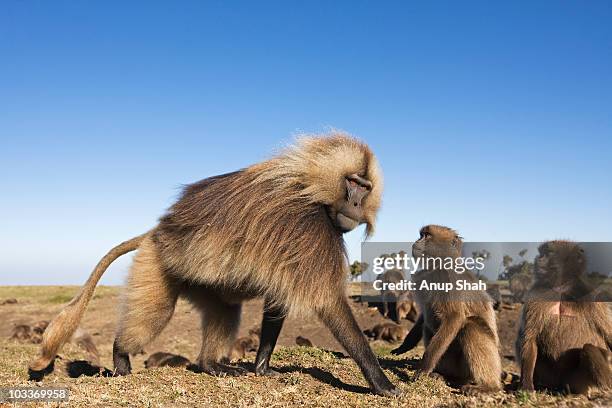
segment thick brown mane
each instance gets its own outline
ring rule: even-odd
[[[234,287],[248,286],[248,290],[270,295],[281,304],[299,312],[304,304],[318,303],[312,296],[313,292],[328,297],[328,291],[336,293],[344,283],[345,265],[336,254],[345,252],[341,233],[334,227],[324,208],[342,196],[343,180],[345,176],[366,169],[366,175],[373,181],[372,206],[380,206],[380,175],[374,157],[367,146],[345,135],[338,135],[322,138],[303,138],[294,146],[272,159],[240,171],[203,180],[187,187],[182,197],[161,220],[154,238],[169,269],[200,284],[209,284],[219,281],[218,274],[223,274],[223,282]],[[374,229],[373,212],[368,221],[369,231]],[[303,239],[312,236],[313,231],[319,239],[315,241]]]

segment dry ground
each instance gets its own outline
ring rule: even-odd
[[[70,402],[61,404],[72,407],[159,406],[242,406],[246,407],[291,406],[376,406],[385,407],[406,406],[410,407],[455,406],[612,406],[612,393],[596,393],[590,397],[518,393],[510,390],[480,397],[465,397],[439,380],[427,379],[412,382],[414,367],[423,350],[419,347],[401,358],[390,356],[389,351],[395,346],[382,342],[373,342],[372,346],[391,380],[401,388],[403,395],[397,398],[380,397],[369,394],[362,376],[353,361],[332,351],[343,351],[326,329],[315,319],[287,319],[271,364],[281,372],[280,376],[263,378],[252,375],[239,378],[217,378],[177,368],[144,369],[145,354],[131,358],[135,374],[125,377],[69,377],[65,371],[65,362],[84,358],[85,353],[70,343],[60,353],[55,372],[39,383],[27,382],[27,363],[37,354],[37,345],[20,343],[9,338],[15,324],[30,324],[42,319],[51,319],[77,291],[77,287],[0,287],[0,301],[15,297],[19,303],[0,305],[0,386],[66,386],[71,390]],[[92,335],[100,351],[103,365],[112,369],[111,352],[120,290],[114,287],[99,287],[81,325]],[[147,347],[146,352],[166,351],[181,354],[192,359],[198,354],[200,339],[197,315],[187,303],[181,301],[170,324],[155,342]],[[501,311],[499,317],[500,335],[504,360],[504,369],[513,373],[518,372],[511,358],[518,313],[516,309]],[[259,300],[245,304],[241,335],[260,323],[262,305]],[[357,303],[352,304],[362,329],[383,320],[378,314]],[[309,338],[317,348],[295,347],[295,338],[298,334]],[[252,355],[240,363],[247,367],[254,360]]]

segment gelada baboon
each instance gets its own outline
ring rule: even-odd
[[[416,321],[419,313],[418,312],[416,304],[410,292],[405,290],[399,297],[397,303],[396,310],[398,322],[402,320],[402,319],[406,319],[412,322]]]
[[[397,307],[400,296],[405,292],[398,290],[393,290],[383,289],[381,292],[383,311],[383,316],[395,321],[396,323],[400,323],[400,319],[397,314]],[[393,283],[397,284],[404,280],[404,277],[401,271],[396,269],[391,269],[382,274],[381,281],[385,284]],[[387,284],[382,287],[386,288]]]
[[[114,346],[115,373],[121,375],[130,373],[129,354],[138,351],[164,328],[172,315],[178,295],[184,296],[202,311],[202,348],[197,361],[203,371],[212,374],[243,374],[245,370],[220,363],[235,338],[240,319],[241,301],[255,297],[263,297],[266,303],[255,369],[258,374],[270,373],[269,360],[287,312],[314,311],[358,364],[374,392],[386,395],[396,394],[397,390],[386,377],[358,326],[345,296],[345,284],[348,268],[342,234],[364,223],[367,235],[372,234],[382,194],[382,176],[373,153],[366,145],[344,134],[335,133],[324,137],[304,138],[274,158],[235,172],[206,179],[186,187],[181,197],[151,231],[121,244],[104,256],[81,291],[49,326],[44,337],[41,356],[29,366],[33,372],[47,368],[53,360],[58,349],[76,328],[98,280],[110,263],[122,254],[138,249],[128,278],[123,309]]]
[[[228,361],[235,361],[242,358],[245,358],[248,352],[258,351],[257,350],[259,346],[259,338],[261,334],[260,329],[250,329],[248,335],[236,339],[230,348],[227,358]]]
[[[495,315],[490,297],[483,291],[472,291],[468,294],[456,288],[456,282],[460,280],[476,282],[475,277],[467,271],[460,274],[451,269],[446,269],[433,263],[426,263],[432,268],[419,271],[412,277],[418,289],[423,281],[431,283],[453,283],[454,289],[447,292],[443,290],[418,290],[414,292],[421,314],[400,347],[391,352],[401,354],[415,347],[423,336],[426,349],[416,376],[429,375],[435,371],[451,383],[461,386],[463,393],[493,392],[501,389],[501,360],[499,354],[499,343]],[[421,229],[420,238],[413,246],[413,258],[421,257],[435,259],[455,259],[461,256],[462,241],[455,231],[443,226],[430,225]]]
[[[610,388],[612,384],[611,360],[612,334],[612,320],[608,303],[603,302],[579,301],[585,293],[581,280],[585,273],[587,261],[583,249],[575,243],[566,241],[552,241],[541,244],[534,266],[535,282],[527,295],[527,300],[522,309],[521,322],[517,342],[517,356],[521,366],[521,389],[531,390],[544,388],[554,390],[568,390],[574,393],[588,393],[590,388]]]
[[[375,340],[382,340],[390,342],[395,342],[403,340],[407,332],[406,328],[398,324],[387,322],[378,324],[369,329],[364,330],[364,334],[369,337]]]
[[[314,347],[313,343],[307,338],[302,336],[297,336],[295,340],[295,341],[298,346],[305,347]]]
[[[183,356],[169,353],[165,352],[156,352],[149,356],[144,362],[145,368],[151,369],[149,368],[166,367],[164,366],[173,367],[187,367],[191,364],[189,360]]]

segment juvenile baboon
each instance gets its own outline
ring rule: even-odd
[[[451,291],[437,290],[417,290],[414,294],[421,313],[417,321],[400,347],[391,352],[401,354],[415,347],[423,336],[426,348],[416,377],[430,375],[434,370],[448,381],[460,386],[464,393],[490,392],[501,390],[501,360],[499,354],[499,343],[495,315],[490,297],[483,291],[459,291],[455,282],[460,281],[477,282],[476,278],[469,272],[458,273],[439,264],[417,272],[413,278],[418,289],[422,282],[433,283],[453,283]],[[420,238],[413,246],[413,258],[421,257],[434,259],[456,259],[461,256],[462,241],[455,231],[443,226],[430,225],[420,229]]]
[[[608,388],[612,386],[611,354],[612,340],[612,317],[607,303],[583,300],[584,290],[581,279],[585,273],[587,261],[583,249],[577,244],[567,241],[549,241],[539,246],[539,253],[535,260],[535,283],[528,293],[522,311],[520,328],[516,344],[517,350],[517,357],[521,365],[521,388],[525,390],[543,389],[566,390],[575,393],[588,393],[590,388]]]
[[[407,329],[398,324],[386,322],[388,323],[384,323],[378,324],[367,330],[364,330],[364,334],[368,337],[372,338],[375,340],[382,340],[390,342],[395,342],[400,341],[406,337]]]
[[[295,341],[298,346],[307,347],[314,347],[313,343],[307,338],[306,338],[302,336],[297,336],[295,340]]]
[[[262,332],[255,367],[256,374],[270,374],[269,361],[286,313],[314,311],[357,363],[375,393],[394,396],[398,391],[387,379],[355,320],[345,295],[345,285],[348,268],[342,234],[365,222],[367,236],[372,233],[381,198],[382,177],[374,155],[366,145],[344,134],[335,133],[326,137],[301,139],[298,144],[271,159],[235,172],[209,178],[187,186],[182,196],[152,230],[115,247],[97,265],[82,290],[52,322],[45,333],[40,357],[29,366],[33,372],[44,370],[52,363],[58,349],[75,330],[101,276],[110,263],[123,254],[138,249],[128,279],[123,309],[114,346],[115,374],[122,375],[130,373],[129,354],[138,351],[158,335],[172,316],[178,296],[184,296],[202,311],[202,348],[197,361],[203,371],[212,374],[242,375],[246,370],[221,363],[236,335],[240,320],[241,302],[254,297],[264,297],[266,305],[262,322]]]
[[[168,366],[171,367],[186,367],[191,364],[189,360],[181,355],[177,355],[165,352],[156,352],[148,357],[144,362],[145,368],[152,368]]]

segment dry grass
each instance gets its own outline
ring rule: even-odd
[[[70,378],[63,369],[66,361],[82,359],[84,355],[80,349],[70,344],[64,347],[55,372],[38,384],[27,381],[27,364],[36,354],[38,346],[9,340],[4,332],[0,341],[0,385],[5,386],[66,386],[71,390],[70,402],[59,404],[72,407],[161,406],[222,406],[226,407],[347,406],[399,407],[470,406],[610,406],[612,402],[611,394],[595,394],[590,397],[553,395],[545,393],[527,393],[505,392],[475,397],[462,396],[438,379],[412,380],[414,364],[423,352],[421,347],[401,359],[388,354],[392,346],[381,343],[372,343],[388,376],[403,392],[402,397],[388,398],[371,395],[361,374],[353,361],[334,352],[316,348],[279,346],[273,356],[272,365],[282,373],[278,376],[261,378],[251,374],[240,378],[218,378],[177,368],[144,369],[141,364],[143,357],[134,358],[135,373],[126,377],[88,377]],[[15,297],[20,301],[17,305],[0,306],[0,319],[25,308],[29,314],[37,311],[53,314],[60,308],[52,300],[75,293],[75,288],[2,287],[0,291],[0,299]],[[112,327],[103,329],[102,321],[107,325],[114,315],[94,313],[86,323],[91,328],[100,327],[100,334],[94,337],[100,346],[104,364],[110,365],[110,345],[112,341]],[[197,351],[198,338],[181,339],[174,326],[150,352],[162,349],[192,355]],[[97,311],[105,305],[116,303],[117,291],[113,288],[102,288],[92,306]],[[191,319],[186,305],[179,305],[178,314],[183,314]],[[175,324],[185,326],[187,317],[180,316]],[[253,356],[239,363],[247,367],[253,361]]]

